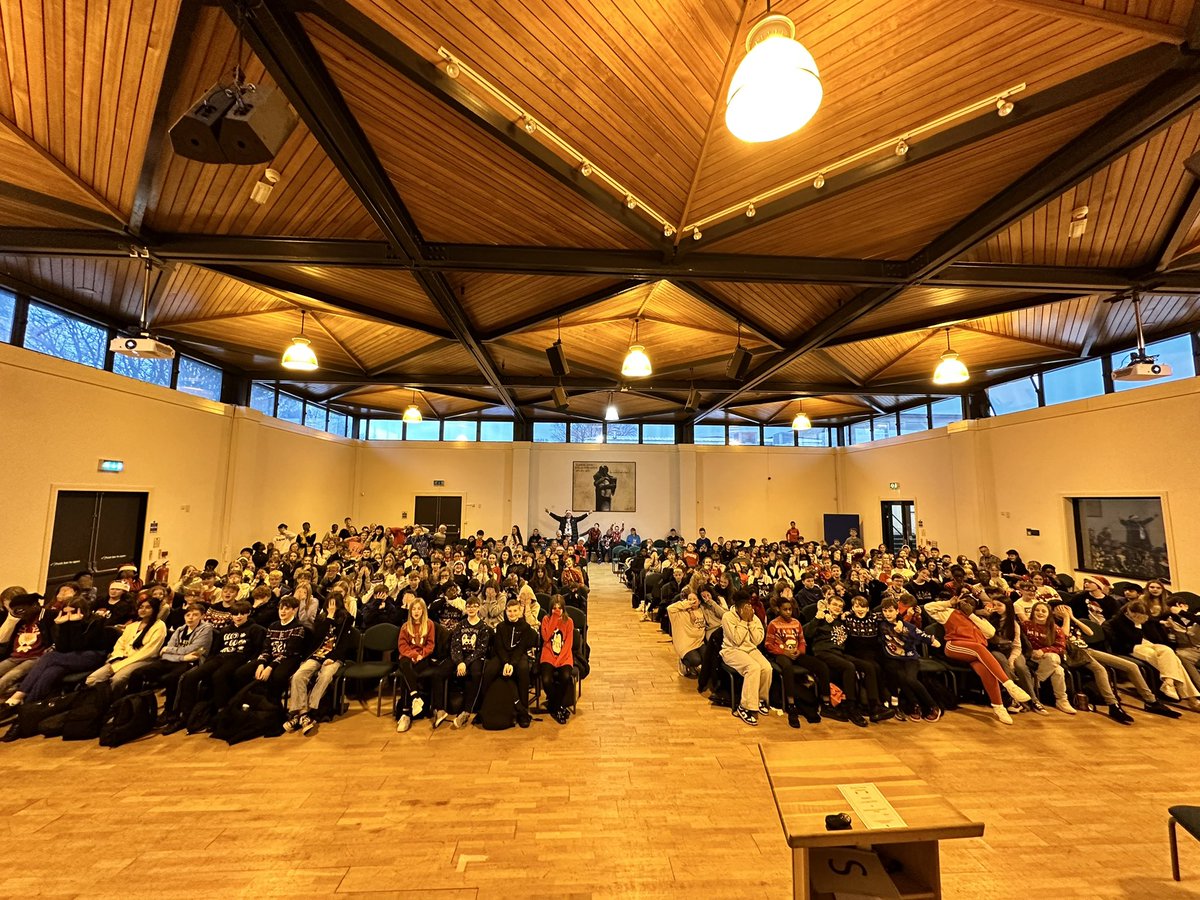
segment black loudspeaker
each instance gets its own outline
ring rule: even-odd
[[[269,163],[278,153],[296,125],[298,118],[280,91],[273,89],[260,89],[244,95],[244,105],[240,108],[235,105],[226,113],[220,127],[219,138],[225,161],[237,165]]]
[[[552,393],[555,406],[561,411],[568,410],[568,398],[565,389],[560,386],[554,388]]]
[[[734,350],[727,367],[727,377],[737,380],[742,380],[745,376],[749,368],[752,358],[750,352],[741,346],[739,344]]]
[[[233,99],[227,91],[218,85],[211,89],[170,128],[169,134],[174,152],[181,157],[205,163],[226,163],[226,157],[220,141],[221,122],[233,103]]]
[[[561,341],[557,341],[551,346],[545,350],[552,373],[557,377],[562,377],[569,374],[569,366]]]

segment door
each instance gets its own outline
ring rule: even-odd
[[[883,542],[892,554],[897,553],[902,546],[915,547],[916,532],[914,500],[904,500],[900,501],[881,501]]]
[[[462,519],[462,496],[435,495],[415,497],[413,522],[431,531],[442,525],[446,525],[448,543],[456,543],[460,540]]]
[[[51,593],[61,584],[71,580],[78,571],[88,569],[94,572],[97,585],[102,589],[115,578],[119,566],[128,562],[140,567],[148,494],[141,492],[80,491],[60,491],[57,497],[47,573],[47,592]]]

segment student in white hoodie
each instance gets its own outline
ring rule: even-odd
[[[705,611],[700,607],[700,600],[695,592],[689,592],[686,597],[670,604],[666,609],[670,621],[672,642],[678,658],[681,674],[687,677],[696,674],[702,666],[706,627]]]
[[[112,696],[114,700],[123,693],[132,674],[156,660],[166,638],[166,626],[158,617],[158,604],[148,596],[137,605],[137,621],[126,625],[106,663],[87,677],[86,684],[91,686],[104,682],[111,682]]]
[[[750,725],[757,725],[757,714],[769,715],[769,694],[772,678],[772,667],[758,648],[765,638],[765,627],[755,614],[750,594],[740,590],[735,596],[732,609],[722,618],[723,642],[721,657],[723,662],[743,677],[741,704],[732,713]]]

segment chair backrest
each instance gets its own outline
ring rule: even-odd
[[[396,651],[398,647],[399,626],[389,623],[380,623],[369,628],[362,636],[362,649],[377,652],[385,652]]]
[[[352,659],[356,663],[361,663],[363,660],[363,632],[356,627],[351,627],[349,636],[353,649]]]
[[[572,620],[575,631],[580,632],[586,641],[587,627],[587,620],[586,613],[577,607],[569,605],[565,608],[567,613]]]
[[[815,619],[819,604],[811,603],[799,610],[798,617],[802,624],[806,624]]]
[[[1114,596],[1120,598],[1124,591],[1128,588],[1132,588],[1141,593],[1144,589],[1135,583],[1125,580],[1112,583],[1112,591]]]
[[[542,609],[548,609],[552,595],[545,593],[536,593],[535,596],[539,604]]]
[[[1190,611],[1194,613],[1200,612],[1200,596],[1190,591],[1178,591],[1173,593],[1171,597],[1181,599],[1187,603]]]

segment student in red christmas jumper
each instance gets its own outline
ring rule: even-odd
[[[830,709],[829,668],[824,662],[806,653],[807,648],[802,625],[794,616],[794,600],[782,596],[778,604],[778,616],[768,624],[765,645],[775,664],[780,670],[786,709],[790,727],[800,728],[799,713],[796,702],[795,680],[797,672],[813,674],[823,709]],[[820,721],[820,715],[810,718],[810,721]]]
[[[53,644],[54,609],[43,609],[40,602],[43,598],[38,594],[23,594],[16,595],[9,603],[9,614],[0,626],[0,699],[6,699],[15,693],[24,678]]]
[[[445,692],[443,687],[448,673],[450,645],[449,633],[431,621],[424,601],[418,598],[411,602],[408,621],[401,627],[398,642],[399,660],[398,669],[404,692],[396,704],[397,732],[404,733],[410,729],[413,718],[419,716],[424,709],[424,700],[419,692],[422,682],[429,682],[430,703],[434,706],[433,727],[437,728],[447,717],[445,710],[440,708]]]
[[[1000,691],[1002,685],[1017,703],[1026,703],[1032,698],[1009,677],[987,648],[987,641],[994,633],[994,627],[975,613],[975,603],[969,599],[954,599],[943,592],[944,599],[935,600],[925,606],[926,613],[945,628],[945,654],[947,658],[968,663],[982,681],[996,718],[1004,724],[1013,724],[1013,720],[1004,705]]]
[[[542,646],[539,665],[542,685],[546,695],[546,709],[559,724],[565,724],[570,716],[569,706],[574,702],[574,687],[572,679],[573,657],[572,650],[574,623],[566,611],[566,601],[560,594],[551,597],[550,612],[541,622]]]

